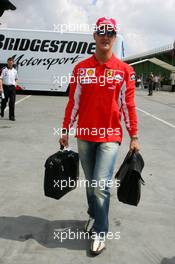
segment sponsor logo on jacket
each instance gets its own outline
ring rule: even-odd
[[[95,77],[96,75],[95,76],[96,70],[96,68],[80,68],[78,72],[81,77],[89,77],[87,78],[91,77]]]
[[[105,69],[105,77],[111,78],[109,77],[114,77],[115,71],[116,70],[109,69]]]
[[[122,71],[116,70],[114,78],[117,82],[122,82],[124,78],[124,72]]]
[[[131,81],[135,81],[136,80],[135,73],[131,73],[130,75],[130,79]]]

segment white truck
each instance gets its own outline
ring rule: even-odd
[[[92,34],[82,33],[61,33],[54,31],[42,31],[18,29],[4,29],[0,28],[0,68],[5,65],[8,58],[13,57],[18,71],[19,81],[18,89],[24,90],[43,91],[49,91],[66,92],[68,88],[70,77],[74,66],[80,61],[87,57],[91,56],[95,51],[95,43]],[[123,41],[122,36],[118,35],[116,43],[114,47],[114,52],[117,57],[122,58],[122,51]]]

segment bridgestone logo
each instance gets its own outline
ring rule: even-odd
[[[35,39],[13,38],[6,38],[4,34],[0,34],[0,49],[3,50],[24,51],[31,50],[29,51],[35,52],[39,52],[37,51],[44,52],[49,52],[56,53],[54,52],[73,54],[71,53],[80,54],[85,54],[85,53],[89,54],[93,54],[95,51],[95,43],[93,42],[90,43],[86,42],[79,42],[72,40],[73,41],[61,40],[45,40]]]

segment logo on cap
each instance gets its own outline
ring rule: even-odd
[[[96,28],[98,28],[102,26],[108,26],[112,28],[113,30],[117,31],[117,23],[115,19],[113,18],[106,17],[102,17],[98,19],[96,23]]]

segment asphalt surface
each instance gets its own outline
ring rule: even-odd
[[[141,153],[145,161],[145,167],[142,175],[146,183],[142,188],[142,195],[138,208],[120,203],[117,199],[115,186],[111,192],[110,217],[110,231],[114,234],[120,231],[120,239],[108,239],[106,243],[107,249],[100,255],[92,258],[89,253],[89,239],[64,239],[63,241],[55,235],[55,229],[60,234],[69,230],[77,232],[82,230],[87,217],[86,210],[87,210],[85,189],[81,186],[58,201],[45,197],[43,192],[44,164],[47,157],[58,150],[58,136],[53,128],[59,128],[63,118],[67,97],[36,95],[17,95],[16,122],[8,121],[8,109],[5,113],[5,117],[0,119],[0,199],[1,203],[0,210],[0,264],[38,264],[75,263],[79,264],[88,263],[102,264],[107,263],[130,264],[175,264],[175,93],[163,92],[157,92],[151,97],[147,96],[147,91],[137,91],[136,101],[138,110],[139,128],[139,135],[141,147]],[[129,138],[125,131],[116,166],[117,170],[128,150]],[[77,151],[76,139],[71,137],[70,146],[73,150]],[[81,168],[80,173],[80,179],[85,178]]]

